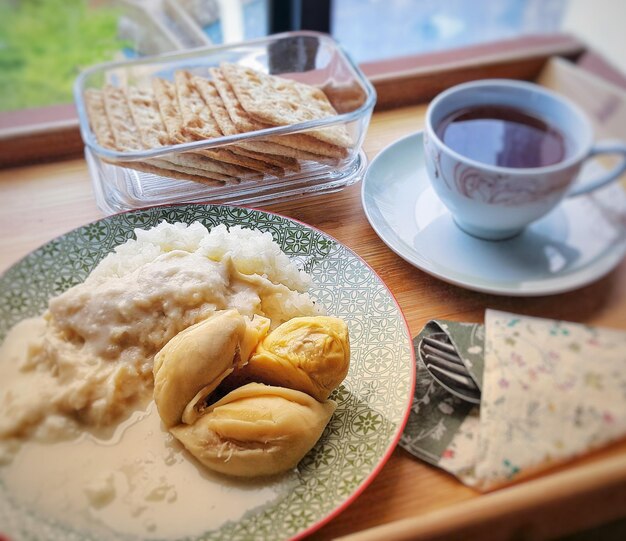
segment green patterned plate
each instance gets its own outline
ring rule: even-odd
[[[239,521],[218,525],[206,524],[206,532],[198,538],[204,540],[225,539],[232,540],[301,538],[323,525],[350,504],[374,478],[397,444],[408,415],[414,386],[415,360],[406,322],[390,291],[366,263],[334,239],[306,225],[278,215],[245,208],[208,205],[184,205],[146,209],[112,216],[77,229],[39,248],[7,271],[0,279],[0,340],[17,321],[43,312],[49,298],[82,281],[101,259],[116,246],[133,237],[134,228],[149,228],[164,220],[189,223],[200,220],[208,229],[219,224],[240,225],[270,232],[283,250],[311,275],[313,282],[311,293],[331,314],[345,319],[349,326],[352,354],[350,370],[344,384],[332,395],[339,406],[319,442],[300,464],[294,488],[265,507],[249,510]],[[0,525],[17,525],[15,531],[3,532],[21,539],[89,539],[88,535],[20,508],[0,483]]]

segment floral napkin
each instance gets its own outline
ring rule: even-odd
[[[408,452],[453,474],[466,484],[484,491],[491,490],[593,450],[626,436],[626,332],[487,310],[484,325],[432,320],[413,341],[416,350],[422,337],[441,330],[447,333],[482,392],[480,406],[474,406],[455,397],[433,380],[422,363],[418,360],[415,396],[410,416],[400,443]]]

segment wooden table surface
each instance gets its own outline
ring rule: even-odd
[[[385,524],[384,530],[372,530],[354,538],[486,539],[544,539],[574,531],[626,515],[626,442],[552,473],[488,495],[480,495],[441,471],[417,460],[398,447],[380,473],[349,508],[312,535],[312,539],[328,539],[343,536]],[[538,298],[511,298],[471,292],[445,283],[411,266],[388,249],[371,228],[361,207],[360,196],[361,185],[357,184],[337,193],[262,207],[308,223],[335,237],[366,260],[387,284],[403,310],[413,336],[432,318],[482,322],[484,311],[487,307],[535,316],[555,318],[626,329],[626,261],[604,278],[575,292]],[[103,217],[94,202],[87,166],[82,159],[0,170],[0,273],[39,245],[74,228]],[[370,160],[384,147],[397,139],[422,127],[425,106],[412,106],[374,114],[365,143],[365,150]],[[584,514],[574,511],[585,508]]]

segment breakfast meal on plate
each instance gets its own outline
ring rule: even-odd
[[[209,70],[210,78],[201,77],[183,69],[176,71],[172,81],[155,77],[144,83],[117,87],[109,84],[100,89],[90,88],[85,92],[84,101],[91,128],[99,145],[107,149],[120,152],[132,152],[235,135],[335,116],[337,112],[322,89],[311,85],[258,71],[241,65],[225,63]],[[142,171],[178,179],[190,180],[214,186],[221,186],[247,179],[262,180],[265,176],[282,178],[287,172],[299,172],[302,160],[331,164],[345,157],[353,142],[345,127],[334,125],[299,133],[265,136],[228,145],[184,152],[172,152],[142,161],[126,161],[113,163]]]
[[[120,245],[94,268],[84,281],[51,298],[44,315],[22,321],[9,331],[0,353],[0,479],[30,498],[24,476],[58,449],[64,449],[68,462],[57,466],[83,477],[84,504],[94,512],[114,507],[115,495],[123,490],[113,480],[122,471],[131,487],[139,485],[137,467],[147,483],[161,479],[139,499],[175,502],[185,482],[170,465],[194,460],[182,450],[186,449],[204,468],[238,478],[266,476],[292,470],[317,442],[337,406],[328,395],[341,384],[348,371],[350,354],[346,322],[326,315],[309,295],[310,277],[290,260],[267,232],[219,225],[209,231],[198,221],[190,225],[164,222],[149,230],[135,229],[136,237]],[[80,474],[74,452],[85,444],[96,456],[103,444],[109,450],[94,479],[93,472]],[[130,505],[128,494],[115,512],[137,518],[145,504]],[[159,474],[147,475],[160,448],[168,450]],[[30,490],[44,485],[48,471]],[[130,453],[136,453],[132,467],[126,463]],[[189,484],[206,482],[202,475]]]

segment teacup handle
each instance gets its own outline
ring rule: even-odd
[[[600,142],[594,145],[586,159],[605,154],[613,155],[617,154],[621,154],[622,158],[618,164],[612,169],[601,175],[599,178],[586,181],[580,186],[572,190],[567,196],[569,197],[581,195],[597,189],[613,181],[623,174],[626,170],[626,145],[622,142],[604,141],[606,142]]]

